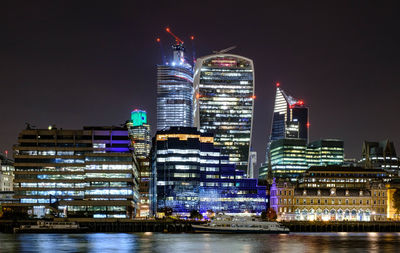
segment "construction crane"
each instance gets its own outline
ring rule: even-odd
[[[165,30],[172,36],[175,38],[176,44],[177,45],[183,45],[184,43],[182,40],[173,33],[171,31],[169,27],[168,26]]]

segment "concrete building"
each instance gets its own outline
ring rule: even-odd
[[[110,126],[111,127],[85,127],[79,130],[66,130],[49,127],[48,129],[33,129],[29,127],[21,131],[18,137],[18,144],[14,146],[15,174],[14,186],[15,196],[19,203],[7,204],[11,207],[20,209],[25,208],[29,214],[35,217],[42,217],[49,214],[57,216],[107,218],[133,218],[136,213],[139,196],[138,191],[139,176],[135,157],[131,149],[127,128]]]

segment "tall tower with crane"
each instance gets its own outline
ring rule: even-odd
[[[165,31],[174,38],[175,42],[172,46],[172,57],[168,57],[164,60],[163,64],[157,65],[157,130],[162,130],[171,127],[181,126],[182,127],[193,127],[193,99],[194,95],[193,84],[193,67],[185,58],[185,53],[184,42],[167,27]],[[156,39],[160,44],[160,38]]]

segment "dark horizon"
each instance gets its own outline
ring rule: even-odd
[[[399,51],[400,37],[398,30],[400,23],[398,3],[394,1],[379,2],[371,1],[339,1],[332,4],[316,2],[301,3],[267,2],[244,5],[236,2],[218,1],[205,1],[198,5],[183,1],[150,3],[126,1],[107,3],[87,1],[83,2],[54,1],[8,1],[0,10],[2,23],[5,27],[1,42],[1,56],[0,80],[2,91],[3,125],[0,130],[0,152],[8,151],[11,158],[12,145],[16,144],[18,135],[28,122],[42,129],[53,123],[60,128],[78,129],[88,125],[119,125],[129,119],[131,110],[138,108],[146,110],[154,134],[156,123],[156,64],[161,63],[161,54],[155,38],[161,37],[165,48],[175,42],[163,29],[168,26],[187,43],[194,34],[198,58],[210,54],[214,51],[237,45],[231,53],[253,59],[255,68],[256,99],[253,126],[253,149],[258,152],[258,164],[264,161],[265,149],[270,129],[275,91],[275,82],[280,82],[282,88],[295,97],[302,98],[310,107],[310,142],[322,138],[338,138],[344,140],[346,158],[360,158],[363,140],[380,141],[388,138],[394,142],[399,152],[400,136],[398,130],[400,119],[395,113],[396,99],[400,94]]]

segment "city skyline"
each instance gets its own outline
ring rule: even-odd
[[[133,108],[142,108],[149,112],[149,123],[155,127],[156,117],[156,65],[162,61],[155,38],[160,35],[164,45],[173,44],[173,40],[162,33],[167,24],[186,37],[194,33],[198,57],[207,55],[216,50],[233,45],[239,45],[232,53],[244,56],[254,60],[255,67],[256,93],[253,144],[260,157],[264,155],[270,126],[275,82],[280,82],[289,93],[304,98],[306,103],[311,105],[310,124],[310,142],[322,138],[339,138],[344,140],[347,157],[361,158],[362,142],[390,138],[398,148],[400,140],[396,127],[400,122],[387,108],[396,108],[395,97],[399,92],[399,74],[395,74],[399,35],[394,32],[399,20],[389,6],[367,4],[343,10],[338,6],[319,5],[320,12],[315,13],[299,5],[299,13],[278,4],[272,4],[257,11],[250,21],[260,25],[253,28],[246,24],[234,23],[232,28],[222,29],[224,36],[219,37],[222,26],[213,21],[213,29],[208,28],[209,21],[199,24],[188,19],[185,25],[164,10],[154,10],[142,3],[142,13],[136,11],[136,6],[125,4],[107,10],[106,6],[82,6],[82,14],[74,13],[73,4],[66,6],[55,3],[32,12],[27,11],[35,5],[28,3],[18,9],[11,4],[6,16],[9,23],[4,42],[4,74],[0,76],[4,95],[1,102],[6,123],[1,129],[1,153],[8,149],[10,158],[12,145],[16,143],[18,134],[26,121],[42,129],[53,124],[73,129],[83,125],[99,125],[123,123]],[[137,20],[149,13],[161,16],[158,20],[141,27]],[[200,13],[209,8],[216,13],[220,3],[214,3],[215,7],[205,4],[196,13]],[[232,4],[232,13],[239,13],[239,6]],[[227,17],[225,13],[217,18],[222,20]],[[264,9],[269,15],[260,15]],[[299,24],[292,23],[299,17]],[[337,10],[339,15],[331,16]]]

